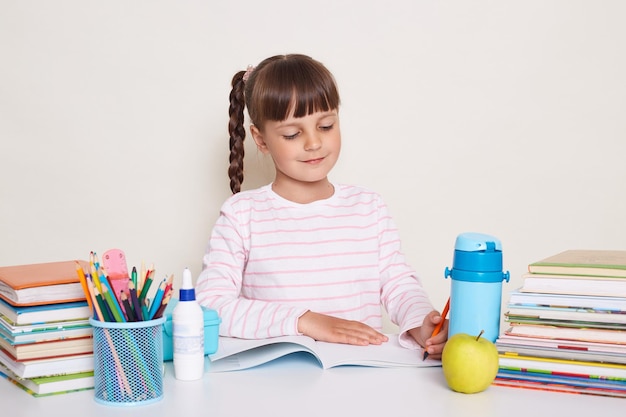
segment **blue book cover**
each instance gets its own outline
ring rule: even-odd
[[[0,299],[0,314],[6,318],[11,324],[18,325],[33,324],[60,321],[90,318],[91,312],[86,301],[82,301],[52,304],[46,304],[34,306],[20,307],[14,306]]]

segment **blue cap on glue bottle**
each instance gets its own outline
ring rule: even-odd
[[[179,293],[179,301],[192,301],[196,300],[195,291],[193,284],[192,276],[190,271],[188,268],[184,268],[182,283]]]

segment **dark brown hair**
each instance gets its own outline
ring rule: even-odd
[[[243,180],[243,168],[245,129],[244,124],[244,107],[247,107],[251,121],[261,132],[266,121],[283,121],[293,113],[293,117],[303,117],[316,112],[333,110],[339,108],[340,100],[337,87],[333,76],[323,64],[307,56],[298,54],[272,56],[261,62],[256,68],[248,73],[248,78],[244,81],[245,71],[240,71],[235,74],[231,82],[232,88],[230,95],[229,118],[229,129],[230,162],[228,173],[230,180],[230,187],[233,194],[240,191]]]

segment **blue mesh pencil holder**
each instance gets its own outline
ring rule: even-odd
[[[103,322],[90,318],[90,323],[93,327],[94,349],[94,367],[95,401],[102,404],[116,406],[131,406],[149,404],[161,400],[163,396],[163,354],[162,325],[165,320],[165,316],[155,320],[131,322]]]

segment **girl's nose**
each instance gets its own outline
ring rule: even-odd
[[[313,151],[319,149],[321,146],[321,141],[317,134],[315,133],[310,133],[312,134],[307,134],[305,138],[304,149],[307,151]]]

